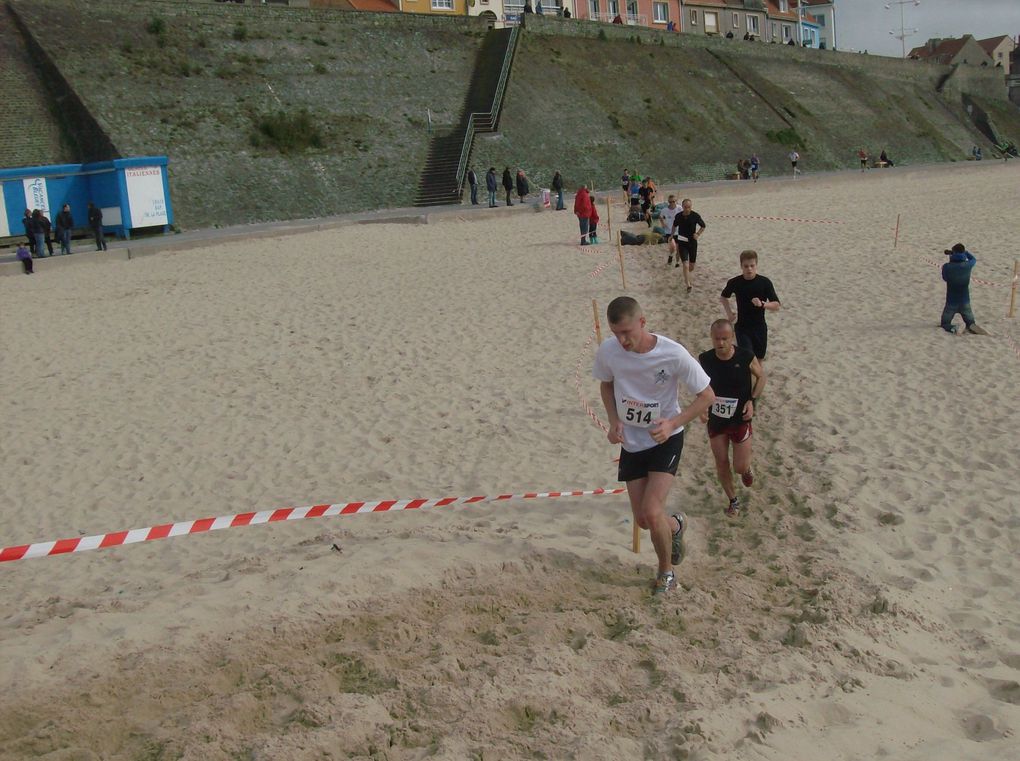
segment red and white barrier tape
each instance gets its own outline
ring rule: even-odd
[[[623,488],[543,492],[531,492],[493,496],[453,497],[430,499],[363,501],[276,509],[179,522],[91,536],[0,548],[0,562],[80,552],[249,525],[376,512],[386,512],[491,502],[581,496],[620,494],[624,489]]]
[[[988,287],[1007,288],[1011,288],[1012,284],[999,283],[978,278],[972,276],[969,282]],[[930,265],[941,269],[943,263],[937,262],[923,255],[918,255],[921,260]]]
[[[597,277],[608,267],[611,262],[606,262],[596,267],[593,271],[589,273],[589,277],[593,279]]]
[[[772,221],[802,223],[838,225],[843,225],[846,223],[841,221],[777,217],[767,216],[715,214],[711,216],[716,218],[733,219],[745,219],[759,221]]]
[[[595,339],[596,336],[593,328],[578,357],[575,367],[575,387],[577,391],[582,408],[592,420],[603,432],[608,433],[608,428],[598,416],[596,410],[592,408],[586,399],[581,389],[581,381],[580,370],[586,354],[589,348]]]

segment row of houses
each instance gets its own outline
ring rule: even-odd
[[[533,11],[547,15],[630,25],[668,31],[743,39],[747,37],[772,43],[797,44],[817,48],[836,49],[835,0],[275,0],[281,4],[321,8],[330,7],[352,10],[481,16],[496,24],[519,24],[525,14],[525,3]]]
[[[925,44],[910,51],[908,58],[932,63],[949,65],[962,64],[1001,68],[1008,78],[1012,70],[1011,57],[1019,44],[1012,37],[1005,35],[979,40],[968,34],[960,38],[939,38],[929,39]]]

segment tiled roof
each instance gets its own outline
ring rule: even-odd
[[[798,15],[791,5],[791,10],[784,12],[780,10],[778,0],[767,0],[766,5],[766,10],[770,18],[788,19],[793,21],[797,20]]]
[[[978,41],[978,44],[990,55],[992,55],[996,48],[1005,40],[1012,41],[1011,37],[1007,35],[1001,35],[999,36]]]
[[[966,41],[966,37],[958,39],[946,39],[941,41],[932,49],[925,45],[914,49],[910,52],[909,57],[922,59],[933,58],[944,58],[948,61],[957,55],[963,47]]]

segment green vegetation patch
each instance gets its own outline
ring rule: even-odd
[[[261,148],[274,148],[285,155],[323,147],[325,141],[319,126],[308,111],[303,109],[292,115],[282,111],[261,116],[257,119],[256,128],[251,138],[252,145]]]
[[[797,133],[795,129],[789,127],[781,130],[766,132],[766,138],[772,142],[790,148],[802,149],[806,147],[806,141]]]

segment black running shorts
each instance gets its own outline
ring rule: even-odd
[[[618,473],[618,480],[623,482],[646,478],[650,472],[663,472],[675,475],[677,471],[684,442],[684,432],[683,431],[672,436],[666,441],[649,449],[634,453],[621,449]]]
[[[698,241],[693,239],[683,241],[676,239],[679,254],[681,261],[692,264],[696,263],[697,257]]]
[[[735,329],[737,345],[752,351],[759,360],[764,360],[767,348],[768,333],[767,326],[754,327],[750,328],[738,324]]]

